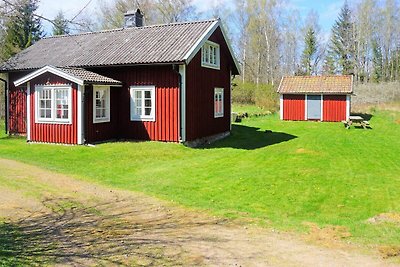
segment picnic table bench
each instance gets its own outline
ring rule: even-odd
[[[370,121],[364,120],[364,118],[360,116],[349,116],[348,120],[342,121],[342,122],[346,128],[347,129],[349,129],[351,125],[356,124],[360,125],[364,129],[371,128],[369,122]]]

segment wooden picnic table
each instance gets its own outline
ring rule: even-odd
[[[347,129],[349,129],[351,125],[356,124],[360,125],[364,129],[370,128],[370,126],[369,121],[365,120],[364,119],[363,117],[359,116],[349,116],[348,120],[344,121],[342,121]]]

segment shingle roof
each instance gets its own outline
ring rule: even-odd
[[[113,79],[93,72],[81,68],[61,67],[63,68],[60,67],[56,69],[58,69],[70,75],[80,79],[87,83],[92,84],[90,83],[103,84],[121,84],[121,82]]]
[[[343,76],[331,75],[333,76],[293,76],[283,77],[280,85],[278,89],[278,93],[284,94],[319,93],[333,94],[338,93],[351,94],[353,90],[352,87],[352,76],[347,75]]]
[[[67,35],[51,37],[40,40],[30,47],[22,51],[6,62],[0,68],[1,71],[19,70],[38,69],[48,65],[59,67],[86,67],[115,65],[138,64],[171,63],[184,62],[186,56],[207,33],[214,26],[219,23],[218,19],[205,21],[177,23],[140,27],[135,27],[72,35]]]

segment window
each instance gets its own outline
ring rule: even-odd
[[[110,121],[110,87],[108,86],[94,86],[93,89],[93,123],[97,123],[108,122]]]
[[[224,89],[222,88],[215,88],[214,91],[214,117],[216,118],[223,117],[224,115]]]
[[[220,56],[219,45],[215,43],[208,41],[203,45],[202,50],[202,65],[203,67],[207,67],[220,70]]]
[[[130,90],[131,102],[131,121],[155,121],[155,86],[131,86]]]
[[[71,86],[64,86],[66,85],[58,86],[49,86],[36,86],[35,88],[37,101],[35,106],[36,110],[36,122],[53,123],[71,123],[71,115],[72,111],[71,104]]]

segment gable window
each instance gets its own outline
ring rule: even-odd
[[[41,86],[35,86],[36,96],[36,103],[35,107],[36,117],[36,122],[41,123],[71,123],[71,116],[72,112],[71,101],[71,86],[67,85],[56,85],[52,86],[45,85]]]
[[[130,86],[130,96],[131,100],[130,111],[130,116],[132,121],[155,121],[155,86]]]
[[[94,86],[93,89],[93,123],[97,123],[108,122],[110,121],[110,87],[108,86]]]
[[[201,50],[202,63],[200,64],[204,67],[206,67],[220,70],[220,52],[219,45],[216,43],[210,41],[206,41]]]
[[[224,89],[222,88],[215,88],[214,91],[214,117],[216,118],[223,117],[224,115]]]

